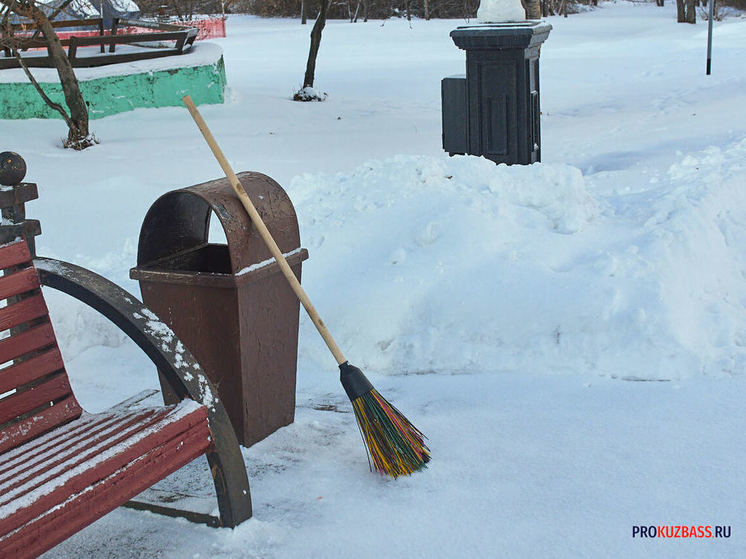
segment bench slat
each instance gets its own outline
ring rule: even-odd
[[[70,496],[80,493],[126,467],[136,465],[139,459],[153,450],[176,442],[175,450],[183,449],[185,453],[196,453],[195,457],[205,452],[209,445],[210,434],[207,424],[207,412],[205,407],[196,407],[184,415],[165,413],[160,420],[148,428],[133,435],[125,444],[121,443],[102,454],[97,454],[85,462],[71,469],[64,469],[59,476],[23,495],[21,507],[14,500],[7,504],[0,504],[0,534],[6,534],[18,528],[67,500]],[[201,443],[196,439],[187,444],[183,435],[193,429],[202,439]],[[156,480],[162,479],[164,471],[159,470]],[[173,412],[173,408],[165,408],[165,412]],[[97,510],[96,518],[102,515]],[[154,469],[158,465],[150,464]]]
[[[103,21],[101,18],[90,18],[92,19],[70,20],[53,20],[49,22],[54,28],[81,27],[93,27],[100,26]],[[37,27],[35,22],[32,20],[11,24],[11,29],[15,31],[21,30],[28,31],[35,31]]]
[[[52,456],[46,461],[37,462],[34,467],[20,475],[15,475],[16,469],[23,468],[24,464],[15,459],[18,468],[12,468],[0,478],[0,512],[5,504],[25,494],[32,493],[41,486],[53,479],[84,464],[96,463],[97,457],[126,442],[141,438],[143,432],[164,421],[169,415],[171,408],[162,408],[157,410],[149,409],[141,410],[136,414],[113,414],[114,423],[92,437],[83,432],[80,448],[75,443],[58,457]]]
[[[59,427],[50,432],[35,439],[33,445],[22,445],[4,453],[0,454],[0,476],[2,476],[15,466],[20,461],[29,461],[53,448],[62,441],[78,436],[82,431],[91,428],[105,421],[98,415],[87,414],[82,414],[78,421],[73,421]]]
[[[52,402],[73,394],[66,374],[59,374],[30,389],[15,393],[0,400],[0,425],[44,406],[49,406]]]
[[[207,439],[209,432],[204,421],[192,427],[186,432],[154,448],[137,459],[131,461],[122,468],[82,491],[71,495],[63,501],[61,506],[44,514],[37,515],[19,530],[0,538],[0,548],[7,550],[9,555],[23,559],[37,556],[132,498],[167,475],[177,470],[204,453],[209,445]]]
[[[55,372],[62,370],[64,367],[62,356],[57,346],[55,346],[40,354],[6,368],[0,370],[0,394],[36,380]]]
[[[54,476],[54,469],[68,470],[92,458],[149,427],[162,418],[153,409],[135,414],[115,414],[108,417],[104,416],[102,423],[95,428],[90,428],[76,437],[58,441],[58,445],[33,458],[27,457],[22,461],[15,459],[16,467],[6,470],[0,477],[0,506],[7,501],[2,496],[17,487],[34,482],[26,488],[29,491]]]
[[[0,269],[8,269],[31,261],[31,257],[26,242],[22,240],[9,244],[0,247]]]
[[[51,323],[46,322],[14,336],[0,340],[0,364],[23,356],[34,351],[56,343],[54,332]],[[2,370],[0,370],[0,377],[2,374]]]
[[[28,418],[4,428],[0,429],[0,453],[10,450],[38,436],[80,416],[82,410],[74,396],[70,396],[34,416]]]
[[[6,307],[0,309],[0,331],[13,328],[31,320],[47,315],[48,311],[42,295],[40,294],[27,298]]]
[[[183,37],[188,37],[188,31],[185,29],[180,31],[167,31],[163,32],[120,35],[96,36],[79,36],[74,37],[77,46],[93,46],[101,44],[125,44],[141,42],[151,42],[177,40]]]
[[[4,299],[13,296],[21,294],[39,288],[39,281],[35,268],[29,267],[17,272],[4,276],[0,280],[0,299]]]

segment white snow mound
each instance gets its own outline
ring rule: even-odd
[[[628,195],[593,193],[578,169],[562,163],[507,167],[474,157],[439,158],[401,155],[382,161],[371,161],[348,173],[296,176],[288,189],[298,211],[303,242],[311,254],[304,271],[304,282],[351,361],[382,373],[502,371],[579,372],[638,378],[672,378],[697,372],[726,375],[743,371],[746,327],[743,242],[746,222],[746,194],[737,186],[746,148],[745,140],[724,151],[714,148],[686,156],[670,170],[668,180]],[[329,358],[306,319],[301,340],[302,359],[311,355],[326,362]]]

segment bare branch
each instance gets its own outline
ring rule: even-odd
[[[57,9],[48,16],[48,20],[52,21],[68,6],[72,3],[73,0],[65,0]],[[33,39],[37,38],[41,31],[38,27],[33,34],[31,38]]]
[[[16,0],[12,0],[9,2],[5,0],[1,3],[5,6],[5,10],[2,21],[2,25],[4,29],[7,33],[11,33],[9,22],[9,17],[12,12],[16,2]]]
[[[55,19],[65,8],[71,4],[73,0],[65,0],[57,9],[48,16],[48,19],[51,21]]]
[[[64,110],[62,106],[51,100],[41,87],[40,85],[32,74],[20,55],[17,49],[13,49],[13,54],[26,75],[39,94],[47,105],[61,114],[69,128],[73,124],[70,118]]]

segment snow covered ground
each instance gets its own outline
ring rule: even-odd
[[[232,532],[119,509],[47,554],[51,557],[667,557],[742,557],[746,555],[746,411],[746,63],[746,18],[715,22],[712,76],[705,76],[706,24],[675,24],[675,6],[620,2],[580,15],[548,19],[554,28],[541,52],[543,164],[509,168],[471,157],[448,158],[440,148],[440,78],[464,71],[464,55],[447,36],[461,21],[328,22],[317,66],[317,88],[330,94],[324,103],[294,103],[288,99],[301,86],[310,29],[294,21],[230,16],[224,48],[229,90],[226,105],[200,107],[235,169],[263,171],[286,187],[298,211],[302,241],[311,254],[303,270],[304,285],[348,356],[429,437],[433,460],[425,472],[392,482],[371,474],[334,365],[308,319],[301,323],[296,422],[244,452],[252,486],[255,517]],[[162,192],[221,176],[218,167],[184,109],[143,109],[92,122],[101,144],[80,154],[59,148],[62,121],[2,121],[0,147],[22,153],[41,196],[27,211],[43,223],[38,252],[91,267],[137,294],[137,284],[128,279],[144,212]],[[107,321],[58,293],[48,292],[52,315],[75,388],[86,408],[98,411],[158,382],[148,360]],[[731,525],[729,540],[632,539],[634,525]],[[211,487],[199,463],[168,482],[209,496]]]

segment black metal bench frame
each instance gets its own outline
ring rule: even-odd
[[[198,378],[183,372],[200,368],[192,355],[175,336],[169,339],[155,336],[152,328],[147,325],[157,319],[143,313],[144,305],[136,297],[107,279],[89,270],[67,262],[48,258],[38,257],[33,260],[42,285],[60,291],[77,299],[99,312],[110,320],[138,345],[151,360],[168,384],[171,391],[181,399],[189,398],[208,407],[208,421],[213,439],[215,451],[206,454],[213,477],[220,517],[207,516],[178,508],[158,507],[136,501],[132,506],[171,516],[178,516],[217,527],[234,527],[252,515],[249,482],[237,438],[222,403],[211,396],[219,394],[205,376]]]

